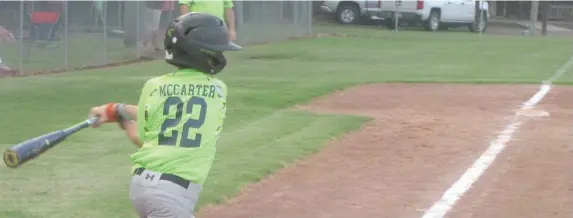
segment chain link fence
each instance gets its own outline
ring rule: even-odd
[[[145,34],[145,25],[150,15],[144,1],[109,1],[97,0],[95,1],[0,1],[0,57],[2,61],[0,74],[28,74],[40,72],[75,69],[136,60],[149,55],[162,55],[161,51],[149,53],[141,47]],[[307,35],[312,32],[312,1],[234,1],[234,7],[236,22],[238,43],[244,45],[272,42]],[[163,5],[159,30],[161,37],[166,25],[180,13],[177,1],[162,1]],[[163,39],[157,38],[157,44],[162,45]]]

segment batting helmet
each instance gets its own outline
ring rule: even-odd
[[[240,50],[241,47],[230,41],[228,34],[228,30],[223,20],[212,14],[192,12],[180,16],[173,21],[167,29],[164,43],[166,54],[165,58],[167,63],[171,64],[180,68],[191,68],[209,74],[215,74],[220,72],[226,65],[226,60],[222,52],[229,50]]]

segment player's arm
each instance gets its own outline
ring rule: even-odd
[[[139,147],[142,147],[145,131],[145,127],[147,120],[145,114],[146,106],[148,101],[156,86],[155,79],[151,79],[146,82],[143,87],[137,105],[119,104],[116,108],[116,112],[120,120],[120,125],[132,143]]]
[[[124,120],[130,120],[137,121],[137,118],[138,108],[136,105],[122,104],[117,104],[116,107],[116,112],[119,117]]]
[[[118,114],[120,127],[124,130],[126,134],[132,143],[141,148],[142,143],[139,137],[138,132],[137,119],[138,111],[138,107],[134,105],[118,104],[116,108],[116,113]]]
[[[133,120],[123,120],[119,122],[122,129],[123,129],[130,140],[130,141],[138,147],[142,147],[142,143],[143,144],[140,139],[138,133],[138,129],[137,122]]]
[[[130,120],[137,121],[137,106],[133,105],[122,104],[112,103],[107,104],[91,108],[89,115],[91,116],[95,116],[99,117],[98,121],[92,126],[98,127],[105,123],[114,122],[120,120]]]
[[[99,116],[98,122],[94,123],[94,127],[99,127],[101,124],[111,122],[118,122],[120,126],[125,132],[128,137],[133,143],[139,147],[143,146],[142,140],[146,123],[145,114],[145,105],[147,104],[148,98],[156,86],[154,78],[146,82],[142,89],[142,91],[137,105],[124,104],[108,103],[108,104],[92,108],[90,112],[90,116]]]
[[[140,147],[142,143],[139,139],[138,135],[137,120],[137,106],[133,105],[112,103],[107,104],[92,108],[90,112],[90,116],[95,116],[99,117],[98,122],[94,123],[94,127],[98,127],[105,123],[117,122],[120,126],[125,132],[129,139],[135,144]]]

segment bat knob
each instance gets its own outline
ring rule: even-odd
[[[6,150],[4,153],[3,158],[5,165],[11,168],[15,168],[19,166],[19,161],[20,163],[18,156],[16,152],[10,150]]]

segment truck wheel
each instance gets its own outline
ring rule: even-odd
[[[425,29],[429,31],[435,31],[439,30],[440,26],[440,15],[439,11],[435,10],[430,11],[430,15],[425,24]]]
[[[358,22],[359,21],[360,13],[358,6],[354,4],[344,4],[340,6],[339,6],[336,12],[336,20],[343,24],[354,24]]]
[[[480,12],[482,13],[480,19],[475,21],[471,24],[469,25],[469,29],[471,32],[478,33],[484,33],[487,27],[487,12],[485,11]]]

